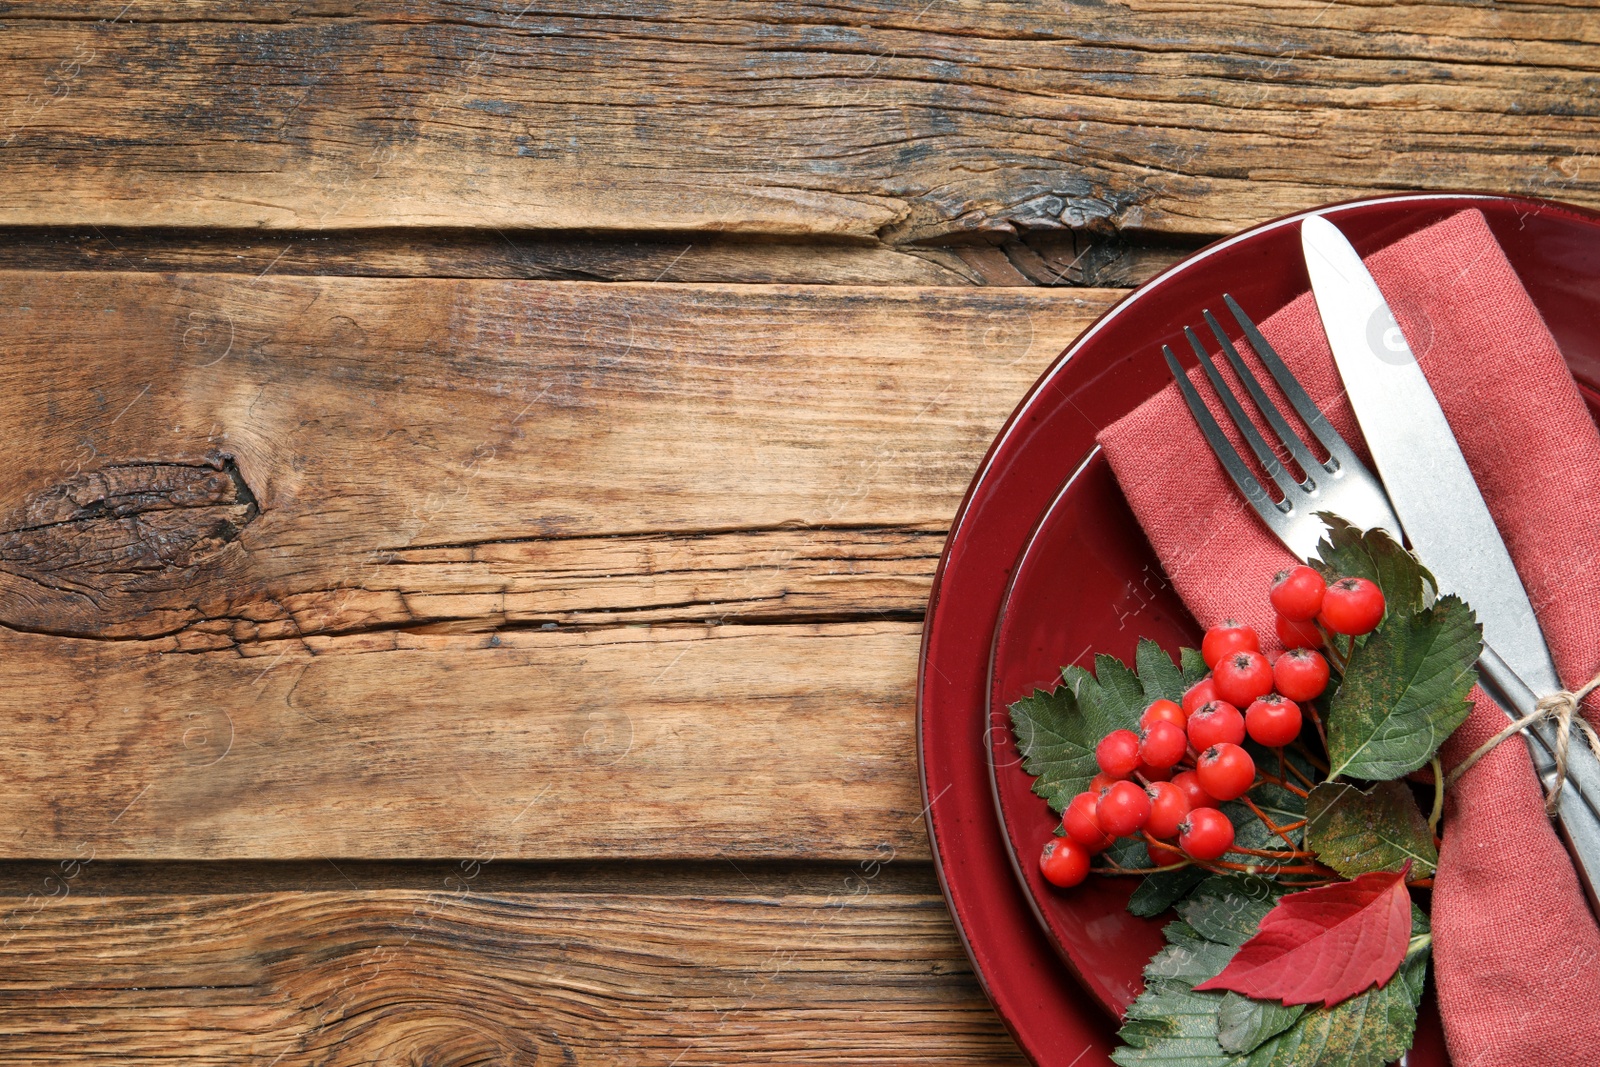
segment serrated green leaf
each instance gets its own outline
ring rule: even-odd
[[[1238,947],[1256,933],[1262,920],[1286,890],[1266,878],[1241,875],[1207,877],[1177,909],[1182,920],[1200,936],[1214,942]]]
[[[1049,693],[1039,691],[1010,705],[1012,725],[1025,772],[1036,776],[1032,789],[1058,813],[1062,812],[1076,794],[1083,791],[1098,770],[1093,748],[1099,737],[1091,739],[1076,696],[1071,687],[1063,686]]]
[[[1237,1060],[1216,1042],[1216,1014],[1221,994],[1195,992],[1192,987],[1221,972],[1238,948],[1216,943],[1201,937],[1183,921],[1172,921],[1163,931],[1169,943],[1145,967],[1145,991],[1127,1010],[1125,1024],[1118,1034],[1126,1044],[1112,1053],[1112,1060],[1123,1066],[1162,1064],[1174,1067],[1228,1067]]]
[[[1295,1024],[1306,1010],[1306,1005],[1286,1006],[1278,1002],[1257,1000],[1232,991],[1225,993],[1217,1014],[1218,1042],[1228,1052],[1249,1053],[1269,1039],[1282,1033]]]
[[[1329,582],[1341,577],[1363,577],[1375,582],[1384,593],[1387,613],[1413,613],[1430,604],[1437,584],[1430,572],[1386,532],[1380,529],[1363,531],[1344,520],[1328,513],[1318,514],[1330,529],[1318,546],[1317,559],[1312,562]]]
[[[1135,672],[1113,656],[1096,654],[1094,685],[1080,690],[1079,699],[1090,728],[1097,739],[1117,729],[1137,730],[1139,720],[1147,704],[1144,695],[1144,688]]]
[[[1162,872],[1144,877],[1134,891],[1127,905],[1127,910],[1132,914],[1143,917],[1153,917],[1161,914],[1187,895],[1208,876],[1202,868],[1188,866],[1176,870]]]
[[[1145,706],[1158,699],[1165,699],[1177,702],[1181,701],[1183,692],[1189,687],[1180,668],[1156,642],[1147,638],[1140,638],[1135,655],[1135,665],[1143,690]]]
[[[1307,843],[1321,861],[1349,879],[1374,871],[1397,870],[1408,860],[1413,861],[1412,878],[1428,877],[1437,868],[1438,856],[1430,829],[1409,787],[1401,781],[1381,782],[1365,793],[1345,782],[1324,782],[1312,789],[1307,805]]]
[[[1023,770],[1036,777],[1032,789],[1059,814],[1098,772],[1093,750],[1100,739],[1117,729],[1138,730],[1138,721],[1148,703],[1141,677],[1112,656],[1096,656],[1096,674],[1074,665],[1062,669],[1063,684],[1050,692],[1038,690],[1009,707],[1015,740],[1023,757]],[[1139,654],[1151,662],[1161,659],[1172,677],[1179,677],[1178,670],[1154,642],[1140,641]],[[1145,650],[1148,643],[1155,655]]]
[[[1458,598],[1446,595],[1431,607],[1410,615],[1392,615],[1353,652],[1341,684],[1332,701],[1327,724],[1332,777],[1347,775],[1372,780],[1395,779],[1425,764],[1471,710],[1466,698],[1477,678],[1474,667],[1482,647],[1481,631],[1470,609]]]
[[[1281,1032],[1266,1035],[1260,1045],[1245,1053],[1232,1053],[1219,1042],[1226,999],[1238,994],[1198,993],[1191,988],[1220,972],[1259,923],[1259,911],[1246,900],[1230,899],[1230,893],[1238,893],[1238,879],[1210,878],[1197,889],[1192,908],[1189,901],[1179,908],[1202,916],[1203,928],[1226,939],[1226,943],[1210,940],[1186,920],[1174,920],[1166,929],[1168,944],[1145,969],[1146,991],[1129,1009],[1120,1035],[1126,1044],[1112,1053],[1113,1062],[1126,1067],[1379,1067],[1398,1058],[1412,1043],[1430,946],[1426,916],[1413,906],[1413,943],[1398,973],[1381,989],[1373,988],[1332,1008],[1308,1007]],[[1241,1021],[1245,1006],[1228,1007],[1230,1026]],[[1230,1039],[1248,1039],[1248,1035],[1230,1030]]]
[[[1200,651],[1195,649],[1185,647],[1180,649],[1179,665],[1185,682],[1186,689],[1197,683],[1205,677],[1209,670]]]

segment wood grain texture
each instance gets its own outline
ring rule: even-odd
[[[360,3],[320,0],[285,12],[274,5],[118,0],[93,4],[35,3],[0,15],[0,169],[6,181],[0,224],[258,227],[316,230],[386,227],[642,230],[821,235],[935,244],[960,233],[1093,228],[1213,235],[1322,202],[1398,190],[1474,187],[1600,203],[1597,22],[1583,6],[1451,2],[1380,5],[1297,0],[1191,5],[1152,0],[1080,4],[881,1],[865,4],[552,3],[531,10],[519,2]]]
[[[857,289],[13,272],[0,275],[0,333],[8,337],[0,431],[14,446],[0,480],[0,670],[16,713],[0,718],[0,791],[9,856],[71,856],[86,841],[101,857],[423,858],[495,853],[526,858],[752,856],[863,857],[883,845],[925,856],[911,729],[919,617],[948,519],[999,423],[1043,366],[1117,294],[1009,289]]]
[[[254,1063],[301,1067],[372,1063],[443,1066],[565,1064],[877,1063],[1008,1064],[1023,1062],[975,983],[929,869],[880,860],[814,875],[798,886],[761,874],[702,874],[694,886],[664,890],[632,884],[621,872],[590,876],[574,891],[509,892],[480,889],[494,863],[480,857],[427,889],[225,893],[84,898],[69,893],[0,907],[0,948],[8,964],[0,978],[0,1055],[7,1063],[232,1065]],[[99,878],[92,864],[75,868],[70,885]]]

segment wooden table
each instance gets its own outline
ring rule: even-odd
[[[1474,187],[1600,204],[1600,18],[1583,4],[1005,3],[885,0],[868,4],[223,2],[38,0],[0,11],[0,432],[7,444],[0,537],[0,805],[7,860],[0,875],[0,1063],[419,1064],[1019,1063],[977,984],[941,899],[923,826],[913,738],[915,668],[923,607],[948,522],[993,433],[1041,369],[1129,286],[1220,234],[1320,202],[1399,190]]]

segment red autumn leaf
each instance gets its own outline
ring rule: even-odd
[[[1225,969],[1214,978],[1193,987],[1197,990],[1231,990],[1259,1000],[1278,1000],[1287,1005],[1317,1002],[1330,1007],[1375,985],[1381,987],[1396,973],[1407,951],[1412,924],[1411,903],[1405,884],[1411,863],[1399,872],[1373,872],[1349,881],[1284,896],[1262,921],[1258,933],[1243,945]]]

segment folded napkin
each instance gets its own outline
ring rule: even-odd
[[[1366,260],[1415,350],[1520,571],[1565,685],[1575,689],[1600,669],[1600,528],[1583,517],[1600,495],[1600,437],[1553,340],[1479,211],[1465,211],[1382,249]],[[1485,758],[1451,790],[1432,910],[1436,980],[1449,1049],[1456,1067],[1600,1063],[1600,936],[1568,859],[1543,811],[1542,796],[1523,742],[1515,737]],[[1174,385],[1168,387],[1100,434],[1100,442],[1129,503],[1181,597],[1204,626],[1231,615],[1249,623],[1276,648],[1266,594],[1271,577],[1293,559],[1242,500],[1205,445]],[[1262,323],[1263,331],[1343,437],[1365,456],[1361,435],[1344,394],[1311,296],[1307,293]],[[1443,751],[1449,767],[1507,723],[1505,714],[1475,689],[1473,714]],[[1596,701],[1584,708],[1594,722]]]

